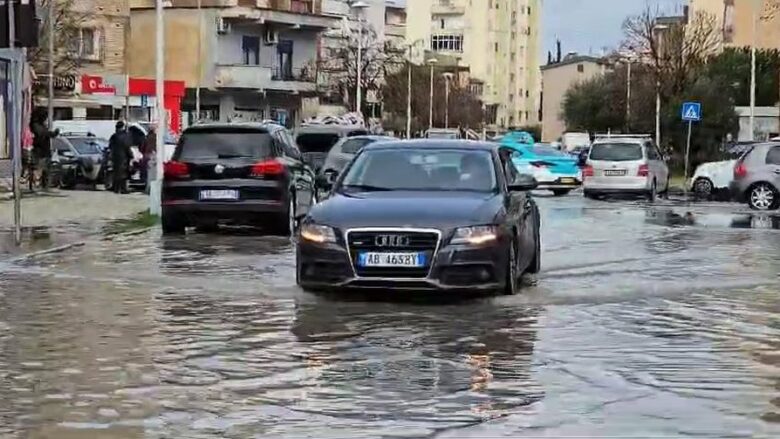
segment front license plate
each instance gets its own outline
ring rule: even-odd
[[[385,253],[365,252],[358,254],[358,266],[363,267],[403,267],[416,268],[425,266],[426,258],[424,253]]]
[[[238,200],[239,196],[238,190],[200,190],[200,200]]]
[[[563,178],[560,179],[560,180],[562,184],[573,184],[577,181],[573,178],[565,177]]]
[[[626,174],[626,170],[604,170],[603,173],[604,176],[625,176]]]

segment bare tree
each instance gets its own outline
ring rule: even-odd
[[[28,59],[36,73],[39,76],[48,71],[49,54],[48,49],[49,36],[48,31],[50,18],[47,13],[50,1],[55,1],[54,28],[54,76],[62,76],[75,73],[81,62],[80,53],[81,33],[84,26],[94,14],[90,12],[81,12],[77,6],[77,0],[41,0],[36,10],[44,12],[39,31],[39,47],[31,48],[28,53]],[[45,88],[39,86],[33,91],[37,94],[44,92]],[[39,81],[39,84],[45,84],[47,81]]]
[[[717,52],[721,46],[722,35],[715,15],[701,11],[694,14],[686,21],[661,17],[660,10],[647,7],[643,13],[628,18],[623,25],[625,35],[624,48],[631,50],[646,58],[653,74],[662,86],[662,92],[667,95],[675,95],[683,91],[693,81],[696,71],[705,64],[709,56]]]
[[[368,96],[368,91],[372,91],[380,95],[385,76],[397,70],[399,66],[403,66],[403,51],[399,50],[390,43],[379,38],[377,34],[372,28],[364,29],[361,34],[360,44],[358,44],[358,33],[345,28],[342,32],[339,44],[331,50],[327,59],[321,61],[319,69],[326,77],[327,85],[330,90],[338,90],[342,97],[347,96],[347,102],[351,108],[355,108],[356,101],[357,73],[359,68],[361,73],[361,86],[364,99]],[[362,48],[361,64],[358,65],[358,45]]]

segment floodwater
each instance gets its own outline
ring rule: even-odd
[[[543,216],[543,274],[520,295],[453,301],[368,300],[364,297],[310,295],[294,286],[294,256],[289,241],[243,233],[162,238],[156,229],[139,235],[97,238],[74,250],[0,265],[0,438],[118,438],[377,437],[706,436],[780,437],[780,232],[772,216],[753,216],[732,205],[685,205],[669,202],[650,207],[641,203],[587,201],[575,195],[563,198],[539,198]]]

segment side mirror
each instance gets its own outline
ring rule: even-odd
[[[330,190],[336,182],[338,176],[338,172],[334,170],[328,170],[324,172],[319,174],[318,174],[315,180],[315,183],[317,187],[327,190]]]
[[[536,179],[532,176],[528,174],[521,174],[517,176],[514,182],[511,182],[508,187],[510,192],[525,192],[534,190],[538,187],[538,183]]]

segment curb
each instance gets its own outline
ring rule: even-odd
[[[81,241],[77,242],[63,245],[49,249],[39,251],[30,253],[11,259],[11,262],[18,262],[36,258],[42,256],[59,253],[75,248],[79,248],[86,245],[86,241]]]

